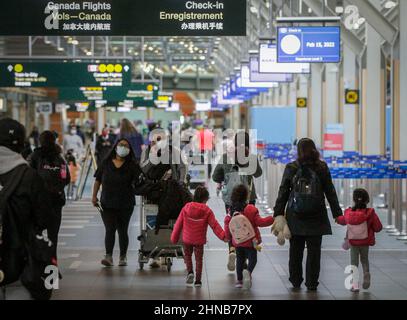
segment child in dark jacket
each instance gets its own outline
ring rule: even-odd
[[[196,267],[195,287],[202,287],[201,279],[203,260],[204,246],[207,241],[207,233],[208,225],[211,227],[217,237],[223,241],[225,238],[225,232],[217,221],[213,212],[206,204],[209,199],[209,191],[204,187],[199,187],[195,190],[194,197],[194,201],[185,205],[178,218],[171,236],[171,240],[174,244],[178,243],[182,231],[182,235],[184,250],[184,258],[188,273],[186,284],[191,287],[194,283],[194,276],[192,258],[192,254],[195,253]]]
[[[274,218],[271,216],[264,218],[261,217],[257,208],[253,205],[248,204],[249,192],[245,185],[238,185],[233,190],[231,197],[232,206],[231,206],[229,214],[225,217],[225,233],[228,240],[232,240],[232,244],[236,249],[236,265],[237,279],[236,288],[250,289],[252,285],[252,273],[257,263],[257,246],[261,244],[262,241],[259,227],[266,227],[271,226],[274,222]],[[246,241],[239,243],[236,240],[232,235],[230,224],[234,217],[240,214],[247,218],[251,225],[254,232],[252,237]],[[248,259],[248,264],[247,269],[244,269],[244,265]],[[245,232],[250,234],[250,231]]]
[[[349,241],[351,258],[351,265],[358,267],[360,261],[362,265],[364,275],[363,280],[363,289],[367,290],[370,288],[371,280],[369,265],[369,247],[375,245],[375,234],[382,230],[382,224],[374,209],[366,207],[371,200],[367,191],[363,189],[356,189],[353,194],[354,207],[346,210],[344,216],[342,216],[337,219],[337,223],[341,225],[347,226],[347,237],[346,241]],[[351,289],[352,292],[359,292],[359,283],[354,282]]]

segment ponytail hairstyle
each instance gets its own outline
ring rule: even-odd
[[[206,187],[202,186],[198,186],[195,191],[194,194],[194,202],[200,203],[204,203],[208,201],[209,199],[209,193]]]
[[[370,197],[368,193],[365,189],[355,189],[353,193],[354,208],[353,206],[352,210],[366,209],[368,204],[370,201]]]

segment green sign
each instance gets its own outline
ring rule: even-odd
[[[154,106],[154,102],[158,97],[158,92],[159,88],[157,84],[147,83],[143,84],[139,83],[133,83],[127,87],[99,87],[59,88],[59,100],[64,101],[80,101],[85,100],[96,101],[103,100],[112,102],[127,101],[133,101],[136,106],[146,106],[150,107]]]
[[[0,63],[0,87],[79,87],[83,86],[94,87],[114,87],[129,86],[131,82],[131,64],[124,63],[42,63],[29,63],[11,62],[9,63]]]

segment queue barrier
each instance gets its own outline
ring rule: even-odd
[[[337,191],[342,208],[351,207],[353,190],[357,188],[365,188],[369,193],[374,206],[378,208],[387,209],[387,221],[386,230],[390,236],[394,236],[397,240],[407,241],[407,210],[406,205],[407,183],[407,162],[392,160],[389,155],[377,155],[367,156],[354,152],[345,152],[342,158],[332,157],[324,159],[330,168],[332,178]],[[259,204],[263,206],[264,211],[271,214],[273,212],[271,208],[275,204],[285,167],[289,163],[296,160],[296,151],[294,146],[289,145],[267,144],[260,156],[260,163],[263,169],[263,176],[256,180],[256,189],[258,193]]]

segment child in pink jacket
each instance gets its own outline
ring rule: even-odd
[[[184,258],[188,273],[186,282],[187,286],[192,286],[194,283],[194,276],[192,260],[192,254],[195,253],[196,267],[195,287],[201,287],[202,285],[201,279],[202,271],[204,247],[207,241],[207,233],[208,225],[211,227],[217,237],[223,241],[225,238],[225,234],[222,228],[216,219],[213,212],[206,204],[209,199],[209,191],[204,187],[199,187],[195,190],[194,197],[194,201],[185,205],[178,218],[171,236],[171,240],[174,244],[178,243],[182,231],[182,237],[184,249]]]
[[[382,230],[382,224],[374,209],[366,207],[371,200],[367,191],[363,189],[356,189],[353,195],[354,207],[346,210],[344,216],[342,216],[337,219],[337,223],[341,225],[348,226],[347,241],[349,241],[351,257],[351,265],[358,267],[361,260],[364,276],[363,281],[363,289],[369,289],[371,282],[371,277],[369,267],[369,247],[375,245],[375,234]],[[354,282],[351,291],[354,292],[359,292],[359,283]]]
[[[274,218],[271,216],[263,218],[261,217],[257,208],[253,205],[247,204],[247,200],[249,197],[249,193],[248,188],[244,185],[238,185],[233,190],[231,197],[232,205],[229,213],[225,218],[225,233],[228,240],[232,240],[233,247],[236,247],[236,259],[237,257],[236,265],[237,279],[236,288],[250,289],[252,285],[252,273],[257,263],[257,250],[255,246],[260,245],[262,241],[259,227],[266,227],[271,226],[274,222]],[[253,227],[255,236],[251,239],[239,244],[236,243],[232,237],[229,227],[229,225],[235,212],[237,212],[243,215],[249,220]],[[244,269],[244,265],[248,259],[248,265],[247,269]]]

